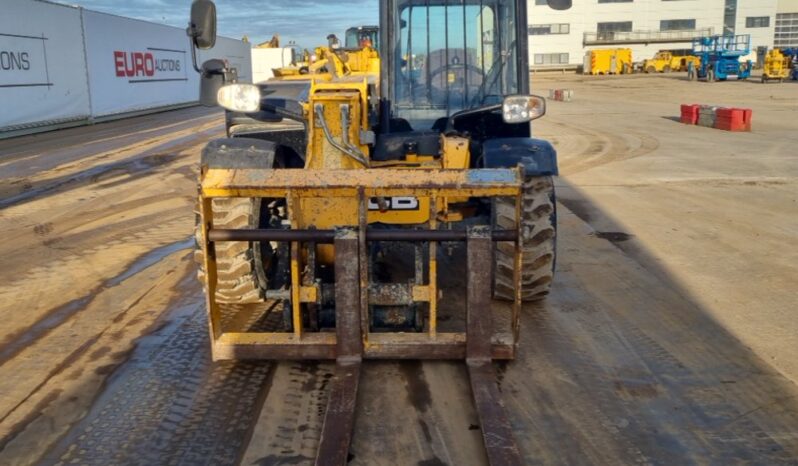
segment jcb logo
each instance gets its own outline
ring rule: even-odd
[[[420,204],[418,198],[414,197],[387,197],[382,198],[382,202],[376,198],[370,198],[368,205],[368,209],[371,211],[414,211],[419,210]]]

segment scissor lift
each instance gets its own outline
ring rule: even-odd
[[[750,35],[725,36],[717,35],[692,39],[692,54],[700,58],[700,62],[697,67],[691,65],[688,69],[688,80],[704,79],[707,83],[719,80],[724,81],[732,76],[736,76],[738,80],[746,80],[750,75],[753,63],[749,60],[741,63],[740,58],[750,54]]]

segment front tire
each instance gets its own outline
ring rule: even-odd
[[[215,242],[217,275],[216,296],[217,302],[238,304],[259,303],[264,301],[261,290],[266,288],[266,281],[262,260],[262,245],[258,242]],[[260,212],[261,200],[248,198],[218,198],[212,200],[214,215],[214,227],[221,229],[257,229],[260,225]],[[204,253],[201,248],[202,240],[199,224],[199,215],[197,215],[197,226],[194,231],[197,247],[194,253],[194,258],[198,265],[197,275],[201,283],[205,284],[205,274]]]
[[[556,251],[556,210],[553,177],[546,177],[530,177],[525,180],[523,188],[522,217],[522,246],[521,297],[524,302],[537,301],[549,294],[554,274]],[[497,243],[494,259],[494,274],[493,289],[495,299],[514,301],[515,292],[514,279],[514,243]],[[493,220],[494,228],[507,229],[515,229],[516,223],[515,198],[498,198],[494,204]]]

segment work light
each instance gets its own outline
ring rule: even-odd
[[[247,113],[253,113],[260,110],[261,95],[260,90],[257,86],[250,84],[229,84],[220,88],[217,94],[217,100],[219,105],[228,110],[233,111]]]
[[[543,97],[531,95],[513,95],[505,97],[502,107],[502,113],[504,121],[509,124],[515,124],[527,122],[539,118],[545,114],[546,106],[545,100]]]

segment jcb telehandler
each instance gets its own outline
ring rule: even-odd
[[[234,82],[236,74],[217,59],[201,65],[201,102],[227,108],[228,116],[228,138],[211,141],[201,155],[197,256],[206,292],[213,359],[308,359],[337,361],[315,464],[346,464],[362,359],[465,359],[487,455],[491,465],[523,464],[502,404],[491,360],[514,358],[519,341],[521,302],[540,299],[549,292],[554,271],[556,227],[553,178],[557,173],[556,153],[550,143],[531,137],[531,121],[545,114],[545,100],[529,93],[527,0],[382,0],[380,4],[380,74],[350,75],[322,81],[270,82],[253,85]],[[195,48],[213,48],[216,32],[216,7],[210,0],[194,0],[188,32]],[[439,276],[465,275],[465,307],[456,318],[439,319],[441,306],[456,297],[440,293]],[[376,270],[385,250],[404,247],[405,270],[387,279]],[[465,269],[450,269],[438,246],[464,242]],[[571,0],[547,0],[552,9],[569,9]],[[492,298],[513,303],[492,307]]]

